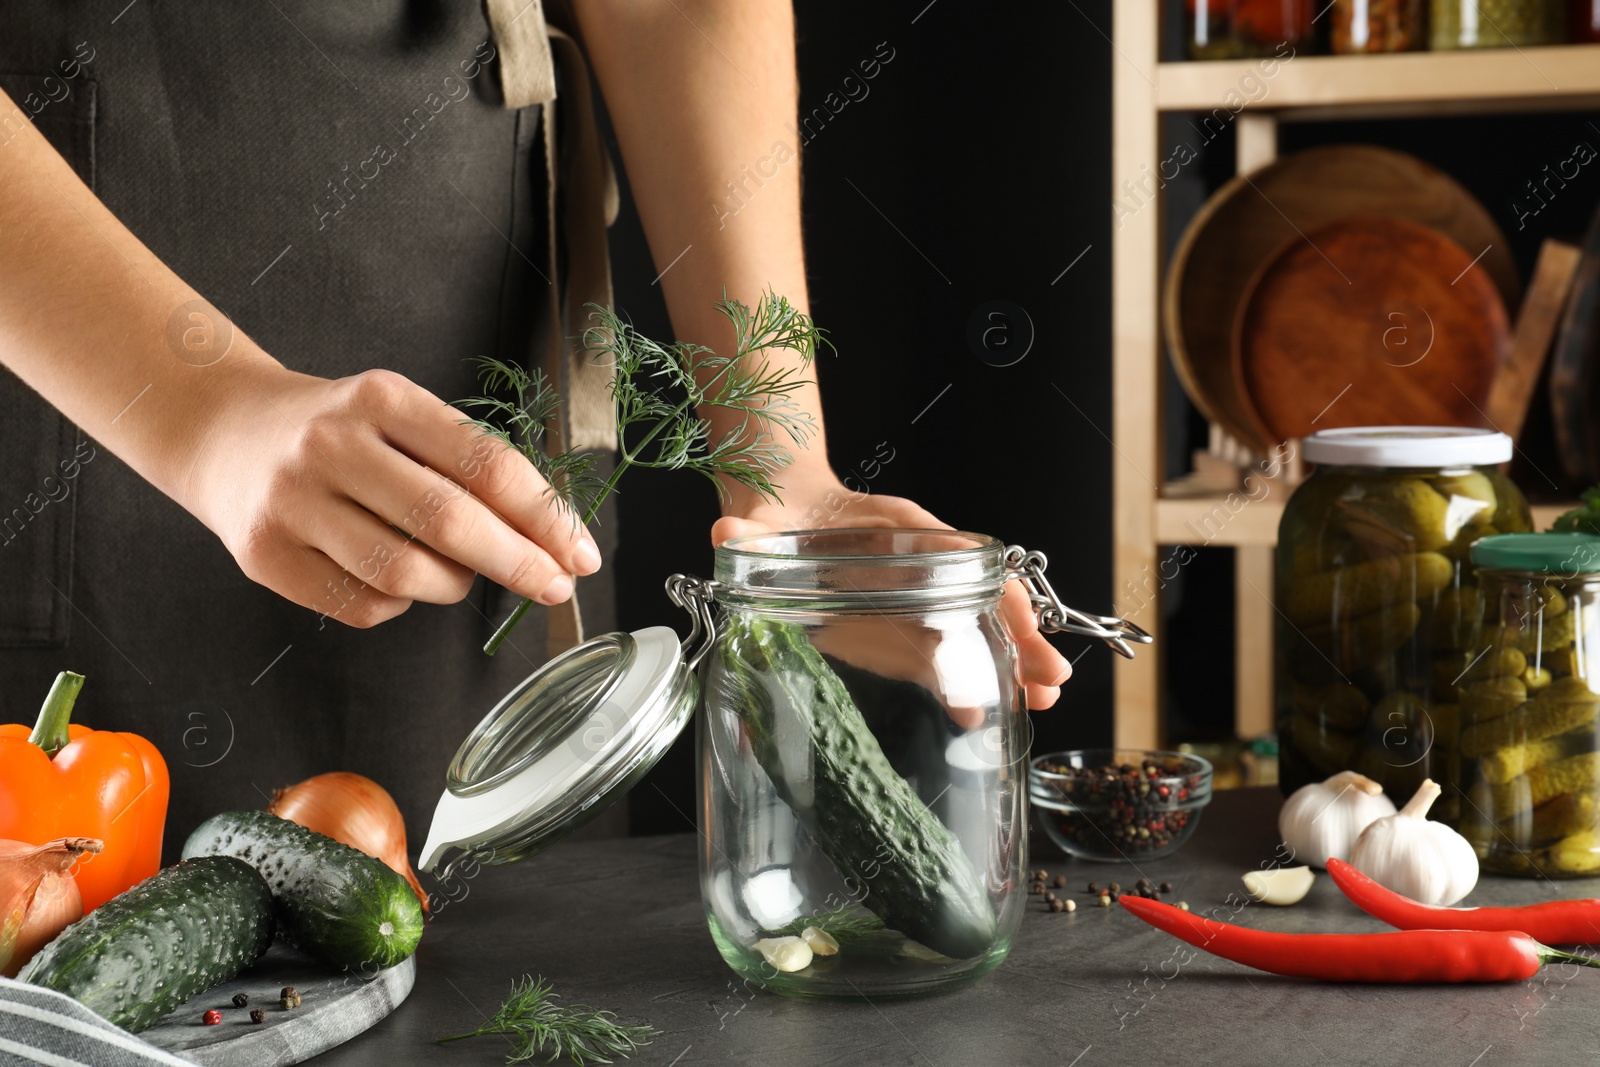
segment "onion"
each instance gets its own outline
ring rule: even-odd
[[[420,901],[425,912],[429,910],[429,901],[409,862],[403,817],[391,796],[375,782],[361,775],[348,772],[331,772],[312,777],[295,785],[277,790],[268,808],[271,813],[354,848],[382,862],[405,877]]]
[[[69,870],[84,853],[100,853],[102,841],[85,838],[61,838],[39,845],[0,839],[0,974],[11,979],[46,944],[83,915],[81,894]]]

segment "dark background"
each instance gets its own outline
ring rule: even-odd
[[[834,466],[843,475],[887,441],[896,456],[871,484],[874,491],[912,497],[948,522],[1047,552],[1055,586],[1069,604],[1098,613],[1112,604],[1110,390],[1111,97],[1111,0],[981,5],[969,0],[918,0],[880,5],[798,0],[801,111],[806,114],[885,41],[896,51],[861,101],[849,103],[804,149],[804,206],[812,311],[840,348],[819,369]],[[1282,154],[1315,144],[1365,141],[1411,152],[1451,173],[1483,201],[1506,232],[1525,278],[1544,236],[1578,237],[1600,194],[1600,161],[1593,163],[1520,232],[1512,202],[1545,166],[1568,158],[1579,139],[1600,148],[1600,114],[1569,114],[1285,125],[1279,138]],[[1209,548],[1165,591],[1168,741],[1203,740],[1232,736],[1232,553]],[[710,574],[709,528],[719,512],[701,480],[638,470],[620,495],[621,548],[614,563],[623,628],[687,621],[663,596],[662,581],[673,570]],[[1056,709],[1036,716],[1036,751],[1110,743],[1112,653],[1075,638],[1056,639],[1077,668]],[[648,336],[671,334],[643,236],[626,194],[612,238],[617,303]],[[691,730],[629,799],[635,833],[682,832],[695,811]],[[1035,334],[1027,356],[1010,367],[990,366],[967,345],[968,324],[981,305],[998,298],[1024,308]],[[1167,242],[1174,243],[1191,211],[1234,173],[1231,128],[1167,190]],[[1167,441],[1169,472],[1186,470],[1189,449],[1204,445],[1204,426],[1172,381]],[[1540,450],[1538,420],[1529,430],[1534,463],[1554,473]],[[1180,140],[1183,115],[1167,118],[1163,142]],[[1537,475],[1523,471],[1523,488],[1537,496]]]

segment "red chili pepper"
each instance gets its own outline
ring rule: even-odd
[[[1510,931],[1419,930],[1372,934],[1291,934],[1262,931],[1215,921],[1151,899],[1123,896],[1120,903],[1144,921],[1214,955],[1276,974],[1333,981],[1387,983],[1440,983],[1521,981],[1534,975],[1542,964],[1558,960],[1600,968],[1600,961],[1548,948],[1523,933]]]
[[[1346,862],[1332,857],[1327,864],[1328,874],[1351,901],[1375,918],[1403,930],[1434,929],[1443,928],[1488,931],[1520,931],[1546,944],[1577,944],[1600,943],[1600,899],[1550,901],[1520,907],[1454,908],[1425,905],[1384,887]]]

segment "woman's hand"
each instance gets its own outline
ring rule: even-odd
[[[725,515],[713,525],[711,535],[714,546],[737,536],[824,527],[895,527],[953,529],[917,504],[904,498],[851,491],[827,468],[804,470],[791,467],[780,472],[782,504],[735,494]],[[960,706],[960,693],[944,693],[933,653],[939,634],[924,627],[913,634],[895,626],[895,636],[887,640],[867,640],[868,634],[853,632],[826,651],[888,677],[919,682],[946,700],[957,723],[970,728],[981,720],[981,709]],[[1070,664],[1041,634],[1027,596],[1018,582],[1007,583],[1000,614],[1016,645],[1029,708],[1042,711],[1056,703],[1060,687],[1071,674]],[[860,620],[873,625],[879,620]]]
[[[376,370],[334,381],[292,372],[268,358],[239,367],[222,408],[204,430],[178,494],[179,501],[219,536],[248,577],[300,605],[355,627],[367,627],[401,614],[414,601],[453,603],[467,595],[476,571],[522,596],[550,605],[571,596],[574,576],[593,573],[602,563],[593,539],[522,455],[466,424],[463,414],[397,373]]]

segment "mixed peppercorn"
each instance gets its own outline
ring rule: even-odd
[[[1066,887],[1066,876],[1058,874],[1052,878],[1048,871],[1040,869],[1033,872],[1029,894],[1042,897],[1046,909],[1052,912],[1074,912],[1077,906],[1074,900],[1064,896],[1058,896],[1050,887],[1060,889]],[[1108,907],[1124,893],[1123,887],[1117,881],[1102,885],[1097,882],[1088,882],[1087,893],[1094,898],[1099,906]],[[1174,887],[1170,881],[1163,881],[1158,885],[1148,878],[1142,876],[1126,894],[1151,899],[1159,899],[1160,895],[1172,892]]]
[[[1182,835],[1192,816],[1189,803],[1192,788],[1200,784],[1200,776],[1184,776],[1176,769],[1151,760],[1138,765],[1128,763],[1089,768],[1046,763],[1041,770],[1063,777],[1054,783],[1055,791],[1076,810],[1051,812],[1063,837],[1092,853],[1136,854],[1165,848]]]
[[[294,986],[286,986],[281,989],[279,996],[279,1004],[282,1009],[287,1010],[299,1007],[303,1001],[301,995]],[[202,1016],[202,1022],[206,1025],[220,1025],[224,1019],[219,1009],[207,1009]],[[240,991],[232,996],[231,1005],[236,1008],[246,1008],[249,1004],[249,995]],[[266,1021],[266,1012],[259,1008],[249,1011],[250,1022],[260,1025]]]

